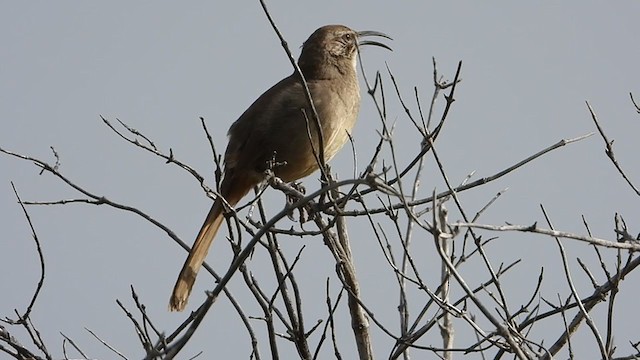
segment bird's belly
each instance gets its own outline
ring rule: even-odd
[[[302,142],[290,141],[287,146],[279,151],[275,149],[276,155],[276,160],[286,162],[286,165],[282,165],[275,169],[276,175],[286,182],[293,181],[308,176],[319,168],[317,158],[321,155],[319,151],[319,142],[314,135],[312,143],[307,135]],[[343,146],[348,139],[353,127],[355,120],[338,122],[340,126],[323,128],[324,161],[327,162],[331,160]],[[277,153],[288,154],[286,158],[278,158]]]

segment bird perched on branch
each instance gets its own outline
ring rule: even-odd
[[[357,54],[360,46],[373,45],[391,50],[388,46],[376,41],[362,39],[369,36],[376,36],[391,39],[387,35],[374,31],[355,31],[343,25],[328,25],[318,29],[304,42],[298,65],[305,79],[318,116],[316,121],[309,103],[303,81],[296,72],[280,81],[260,96],[231,126],[228,133],[229,140],[224,159],[225,165],[224,174],[219,193],[229,206],[234,206],[256,185],[264,180],[266,170],[270,169],[285,182],[293,181],[307,176],[319,168],[317,156],[323,155],[325,161],[329,161],[346,142],[355,124],[359,112],[360,98],[356,67]],[[218,230],[224,219],[225,205],[222,198],[218,197],[209,212],[175,284],[169,305],[170,311],[182,311],[185,307],[197,275]],[[323,143],[323,151],[318,147]]]

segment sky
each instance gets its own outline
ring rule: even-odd
[[[147,135],[163,152],[171,152],[205,176],[210,187],[214,184],[212,156],[198,117],[204,117],[219,152],[226,146],[226,129],[256,97],[293,70],[258,1],[176,3],[168,1],[123,2],[11,2],[0,15],[0,147],[53,163],[52,146],[60,157],[60,171],[73,182],[98,195],[138,208],[172,229],[184,241],[190,244],[212,202],[188,173],[125,142],[102,123],[100,115],[116,123],[117,118]],[[597,131],[584,101],[589,101],[615,148],[616,156],[630,178],[640,184],[636,136],[640,129],[640,117],[630,101],[629,93],[640,99],[638,2],[605,3],[593,1],[479,3],[474,1],[430,2],[337,1],[307,2],[267,1],[268,7],[294,54],[313,30],[325,24],[343,24],[358,30],[378,30],[391,35],[393,52],[369,46],[361,54],[369,80],[379,71],[385,84],[388,122],[394,125],[395,148],[400,162],[406,165],[419,150],[420,139],[393,92],[389,70],[397,81],[404,100],[416,114],[414,87],[425,109],[432,96],[433,57],[443,79],[452,80],[459,60],[463,65],[455,101],[436,146],[448,176],[455,185],[475,170],[472,180],[491,175],[555,143]],[[129,287],[133,285],[159,327],[170,333],[187,315],[166,312],[168,297],[186,253],[162,231],[138,216],[101,205],[27,206],[45,255],[46,279],[32,316],[52,352],[61,357],[62,332],[73,339],[93,358],[115,357],[84,329],[91,329],[132,359],[144,356],[131,325],[114,301],[118,298],[132,307]],[[640,232],[633,222],[640,215],[638,197],[627,185],[604,154],[604,141],[597,135],[561,148],[494,182],[459,195],[469,213],[474,214],[499,191],[509,188],[478,220],[486,224],[545,224],[539,205],[543,204],[557,229],[584,234],[583,216],[595,237],[614,240],[614,214],[625,218],[632,234]],[[83,197],[64,183],[27,162],[0,153],[0,270],[4,292],[0,299],[0,315],[10,316],[28,304],[41,273],[29,227],[10,185],[13,181],[23,201],[51,201]],[[545,299],[556,300],[570,295],[555,241],[541,235],[485,232],[482,237],[499,236],[487,248],[494,266],[523,259],[505,280],[513,307],[527,300],[543,267],[545,275],[541,293]],[[381,320],[397,333],[397,286],[369,227],[355,222],[350,230],[364,297]],[[219,301],[183,354],[184,359],[202,350],[205,358],[249,358],[248,338],[226,300]],[[338,289],[331,257],[318,236],[305,240],[282,238],[281,246],[292,255],[305,245],[298,276],[308,298],[309,322],[323,317],[325,278],[332,277],[334,294]],[[633,353],[627,335],[640,333],[634,305],[640,280],[633,272],[621,285],[614,322],[619,356]],[[381,124],[373,102],[363,91],[360,119],[353,133],[359,173],[369,159],[378,140]],[[584,243],[563,239],[577,289],[583,297],[594,291],[576,259],[587,262],[598,282],[606,281],[593,248]],[[416,249],[429,285],[437,287],[439,266],[431,240],[418,233]],[[427,157],[420,189],[421,198],[446,187],[431,155]],[[342,179],[353,175],[353,153],[345,148],[332,162],[332,170]],[[229,263],[229,245],[217,240],[207,262],[222,272]],[[379,359],[387,356],[393,341],[373,325],[374,351]],[[576,358],[598,351],[586,327],[577,336]],[[460,270],[475,284],[487,279],[486,268],[472,260]],[[531,335],[548,344],[559,336],[561,324],[544,324]],[[211,278],[202,275],[190,303],[195,308],[211,285]],[[269,264],[260,255],[250,261],[252,270],[269,281]],[[266,199],[272,214],[282,209],[283,197],[271,190]],[[237,279],[229,285],[239,298],[252,304],[243,283]],[[347,319],[343,320],[344,354],[353,354]],[[601,304],[593,314],[604,333],[606,305]],[[317,173],[304,180],[307,191],[319,188]],[[612,272],[617,251],[606,250],[603,255]],[[440,346],[437,332],[422,344]],[[435,117],[439,119],[445,99],[439,95]],[[450,202],[452,223],[462,218]],[[461,327],[458,344],[464,344],[468,331]],[[418,293],[412,306],[419,308],[424,294]],[[415,352],[429,358],[434,354]]]

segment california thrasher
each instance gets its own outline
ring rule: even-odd
[[[330,160],[345,143],[356,121],[360,103],[359,87],[356,72],[356,59],[359,45],[374,45],[390,49],[387,45],[378,42],[358,39],[367,36],[378,36],[390,39],[387,35],[374,31],[357,32],[341,25],[328,25],[318,29],[304,42],[298,64],[304,76],[317,112],[322,138],[320,143],[317,129],[302,81],[296,72],[280,81],[260,96],[231,126],[228,133],[229,140],[224,159],[225,165],[224,174],[219,193],[230,206],[236,205],[248,192],[251,188],[263,181],[266,170],[271,168],[277,177],[287,182],[303,178],[319,168],[314,152],[319,156],[319,143],[323,144],[325,161]],[[185,307],[196,277],[224,217],[225,206],[222,199],[218,196],[209,212],[181,271],[173,290],[169,305],[170,311],[182,311]]]

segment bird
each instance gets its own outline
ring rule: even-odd
[[[392,50],[389,46],[374,40],[364,40],[365,37],[376,36],[392,40],[388,35],[377,31],[355,31],[343,25],[326,25],[315,30],[303,44],[297,64],[304,77],[317,114],[322,136],[321,142],[307,97],[303,81],[296,71],[273,86],[256,99],[228,129],[228,143],[224,157],[224,168],[218,196],[215,200],[200,230],[177,279],[169,303],[169,311],[181,311],[185,308],[197,275],[219,228],[224,220],[225,206],[234,206],[255,186],[264,181],[266,171],[271,169],[275,176],[286,182],[291,182],[308,176],[319,168],[315,153],[320,155],[319,144],[323,144],[324,161],[329,161],[347,141],[356,122],[360,105],[360,95],[356,69],[359,47],[367,44]]]

